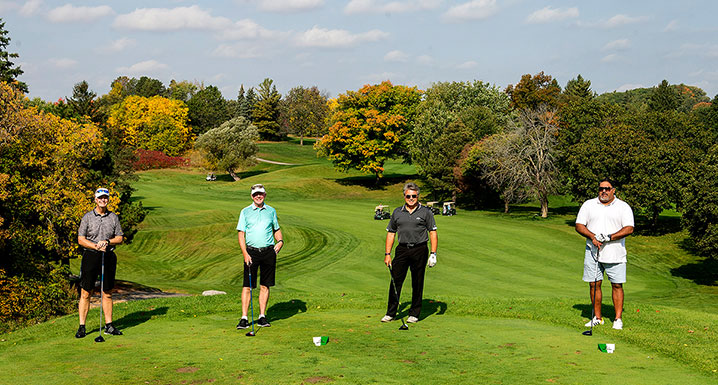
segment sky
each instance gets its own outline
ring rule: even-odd
[[[52,101],[72,95],[72,86],[84,79],[99,96],[108,92],[112,81],[122,75],[133,77],[147,76],[161,80],[167,86],[172,79],[194,81],[218,87],[226,98],[236,98],[240,87],[253,87],[270,77],[282,95],[297,86],[316,86],[331,97],[383,81],[426,89],[436,82],[480,80],[502,89],[519,81],[522,75],[543,72],[558,80],[562,87],[579,74],[592,82],[592,89],[598,93],[657,86],[662,80],[701,87],[712,99],[718,92],[718,24],[714,22],[718,9],[718,1],[661,1],[419,0],[240,0],[192,1],[79,0],[72,2],[41,0],[0,0],[0,15],[11,40],[8,50],[20,54],[15,61],[25,73],[18,78],[29,85],[29,97]]]

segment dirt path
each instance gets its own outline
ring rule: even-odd
[[[281,165],[297,165],[299,164],[286,163],[282,162],[272,161],[260,158],[257,157],[256,159],[261,162],[272,164]]]

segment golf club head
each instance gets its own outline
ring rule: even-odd
[[[96,342],[105,342],[105,339],[100,335],[101,336],[97,336],[94,340]]]
[[[407,324],[403,323],[399,328],[399,330],[408,330],[409,328]]]
[[[256,335],[255,332],[251,331],[249,332],[248,333],[247,331],[246,336],[250,337],[254,337]]]
[[[592,330],[587,330],[581,333],[584,335],[587,336],[592,336]]]

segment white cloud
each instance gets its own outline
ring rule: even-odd
[[[628,83],[620,86],[614,91],[618,92],[622,92],[631,90],[639,88],[646,88],[641,84],[634,84]]]
[[[497,13],[498,7],[495,0],[474,0],[449,8],[443,15],[443,20],[447,22],[465,22],[485,19]]]
[[[550,7],[546,7],[536,11],[529,15],[526,20],[529,23],[548,23],[573,18],[579,17],[579,12],[577,7],[562,9],[564,8],[558,8],[554,9]]]
[[[347,14],[374,13],[378,13],[382,14],[387,13],[405,13],[412,12],[435,9],[442,3],[442,0],[419,0],[397,1],[365,0],[352,0],[344,7],[344,13]]]
[[[472,69],[477,67],[478,65],[478,63],[474,61],[467,61],[465,62],[460,64],[455,68],[460,69]]]
[[[408,59],[408,55],[405,53],[399,50],[395,50],[388,52],[384,57],[384,61],[393,62],[406,62]]]
[[[313,10],[319,8],[324,4],[324,0],[260,0],[259,9],[267,12],[288,13],[293,13]]]
[[[100,18],[114,14],[114,12],[111,7],[104,5],[103,6],[91,7],[80,6],[76,7],[70,4],[67,4],[50,10],[47,16],[48,20],[58,23],[83,22],[87,22],[96,20]]]
[[[666,32],[674,31],[678,30],[678,24],[677,20],[671,20],[666,26],[663,31]]]
[[[612,28],[619,27],[625,25],[633,24],[645,21],[648,18],[644,16],[633,17],[623,14],[619,14],[614,16],[605,22],[603,26],[607,28]]]
[[[137,9],[131,13],[120,15],[114,21],[113,26],[117,28],[148,31],[169,31],[186,29],[203,30],[216,30],[231,27],[232,23],[230,20],[224,17],[214,17],[208,12],[195,5],[188,7],[179,7],[170,9],[166,8],[147,8]]]
[[[16,9],[20,6],[18,4],[12,1],[10,1],[0,0],[0,12],[8,12]]]
[[[109,53],[113,53],[120,52],[135,45],[136,41],[129,38],[124,37],[110,42],[106,45],[97,49],[100,52]]]
[[[76,66],[78,62],[75,60],[67,58],[52,58],[48,60],[50,61],[50,63],[57,68],[63,69],[67,69],[72,68]]]
[[[349,47],[364,42],[371,42],[384,39],[390,35],[380,30],[375,29],[364,33],[354,34],[346,30],[336,29],[331,30],[314,26],[313,28],[302,33],[296,40],[296,45],[307,47],[321,47],[328,48]]]
[[[601,60],[602,62],[607,63],[616,62],[620,57],[616,54],[611,54],[604,56]]]
[[[23,16],[31,16],[35,14],[40,9],[43,4],[43,0],[29,0],[20,8],[19,13]]]
[[[429,55],[421,55],[417,57],[417,61],[419,64],[426,65],[430,65],[434,64],[434,60],[435,61],[433,57]]]
[[[250,47],[243,44],[235,44],[231,45],[225,44],[221,44],[212,52],[212,56],[216,57],[229,58],[237,58],[246,59],[257,58],[262,56],[257,47]]]
[[[282,33],[266,29],[250,19],[243,19],[234,23],[230,26],[222,29],[219,33],[219,39],[230,40],[254,39],[263,38],[274,38],[282,35]]]
[[[123,74],[137,75],[141,75],[155,72],[169,68],[168,66],[153,59],[141,62],[134,64],[129,67],[117,67],[116,72]]]
[[[624,50],[630,48],[631,44],[629,39],[619,39],[609,42],[604,45],[603,50]]]

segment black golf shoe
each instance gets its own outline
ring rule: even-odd
[[[243,318],[242,317],[236,327],[238,329],[246,329],[249,327],[249,323],[247,319]]]
[[[259,327],[269,327],[271,326],[269,322],[267,321],[266,317],[260,317],[257,322]]]
[[[85,325],[79,325],[79,327],[75,335],[76,338],[84,338],[86,335],[86,330]]]
[[[123,335],[123,333],[112,325],[113,324],[107,324],[105,327],[104,334],[111,335]]]

